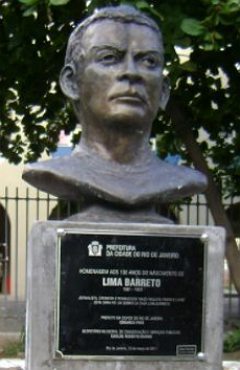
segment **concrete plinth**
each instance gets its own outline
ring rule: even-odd
[[[162,370],[220,370],[222,366],[222,330],[223,308],[223,269],[224,247],[224,233],[221,228],[198,226],[181,226],[146,224],[113,224],[73,222],[66,222],[39,222],[34,225],[29,240],[27,286],[27,331],[26,354],[26,370]],[[130,233],[172,236],[197,236],[204,235],[207,239],[207,250],[205,258],[204,309],[203,325],[204,345],[204,354],[196,359],[177,358],[171,359],[145,357],[141,360],[140,356],[130,360],[126,357],[111,358],[106,356],[102,358],[89,357],[84,359],[78,359],[56,358],[55,338],[56,332],[56,312],[57,266],[57,229],[79,230],[80,229],[94,231],[98,233],[102,230],[120,232],[125,230]]]

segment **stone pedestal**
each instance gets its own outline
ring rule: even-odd
[[[181,226],[131,223],[127,224],[70,222],[39,222],[34,225],[29,239],[28,260],[27,291],[27,317],[26,370],[147,370],[220,370],[222,357],[223,283],[224,233],[221,228],[198,226]],[[203,284],[202,313],[202,351],[194,357],[188,357],[187,352],[193,343],[190,343],[183,356],[179,355],[171,356],[143,355],[139,356],[133,355],[129,356],[127,351],[126,356],[121,352],[120,356],[113,355],[95,356],[59,356],[56,347],[56,336],[58,331],[59,299],[59,236],[67,231],[71,233],[79,232],[99,235],[105,233],[126,235],[158,236],[184,238],[198,238],[205,242]],[[146,269],[149,268],[150,260],[146,259]],[[135,259],[133,258],[133,270]]]

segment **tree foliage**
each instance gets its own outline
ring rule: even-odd
[[[22,0],[20,1],[2,1],[0,13],[0,81],[1,86],[0,93],[0,121],[1,125],[0,132],[1,153],[11,161],[17,163],[25,156],[25,160],[36,160],[44,150],[51,151],[55,148],[58,138],[59,130],[63,128],[68,131],[72,129],[76,123],[72,116],[68,114],[68,107],[58,87],[58,76],[63,63],[67,39],[75,22],[84,15],[84,3],[74,0],[70,2],[53,0],[49,2],[33,0]]]
[[[240,138],[239,134],[240,120],[239,88],[240,84],[240,0],[201,0],[197,1],[181,0],[144,1],[144,0],[115,1],[91,0],[86,1],[68,0],[20,0],[16,1],[2,0],[0,4],[0,95],[1,153],[13,162],[19,162],[24,156],[27,161],[37,159],[45,150],[50,151],[54,150],[60,129],[65,129],[67,133],[75,127],[76,120],[58,87],[58,76],[63,63],[66,44],[69,34],[75,23],[97,7],[122,3],[132,4],[153,16],[163,30],[166,53],[166,69],[171,83],[172,95],[186,111],[186,116],[197,139],[200,129],[205,132],[206,140],[200,141],[201,149],[205,156],[211,159],[211,165],[216,177],[225,176],[225,194],[239,194],[240,190],[239,176],[240,172]],[[179,153],[188,160],[182,141],[174,134],[168,113],[163,115],[155,123],[153,132],[157,137],[159,153],[163,158],[168,153]],[[190,55],[186,61],[182,63],[181,53]]]

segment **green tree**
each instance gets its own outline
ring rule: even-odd
[[[0,0],[0,114],[1,130],[0,134],[1,146],[0,150],[4,156],[15,162],[20,161],[25,151],[25,160],[34,160],[45,150],[50,151],[55,148],[59,130],[64,129],[68,132],[75,127],[76,121],[69,107],[59,90],[57,80],[63,61],[67,38],[76,21],[97,7],[112,4],[127,3],[132,4],[153,16],[163,30],[166,53],[166,68],[171,84],[171,98],[165,113],[160,115],[154,125],[153,135],[157,138],[159,155],[163,157],[168,153],[180,153],[183,158],[205,173],[210,181],[206,196],[216,224],[225,226],[227,233],[227,246],[226,253],[236,288],[240,293],[240,256],[234,238],[232,228],[221,202],[220,185],[223,195],[228,196],[240,194],[240,138],[239,134],[240,114],[239,94],[240,78],[240,0],[201,0],[197,1],[181,0],[144,1],[144,0],[115,1],[91,0],[86,1],[68,0],[20,0],[13,2],[9,0]],[[183,64],[177,48],[188,53],[189,57]],[[207,140],[198,141],[200,130],[205,133]],[[24,143],[22,131],[27,139]],[[21,121],[21,125],[16,118],[16,115]]]
[[[63,63],[67,39],[76,21],[83,17],[85,10],[85,2],[73,0],[69,3],[65,0],[59,1],[55,0],[49,1],[40,0],[4,1],[0,0],[0,117],[0,150],[3,156],[16,163],[20,162],[23,158],[27,161],[35,160],[45,151],[53,151],[57,143],[59,131],[64,128],[67,132],[73,129],[76,123],[70,112],[63,96],[59,91],[58,76]]]

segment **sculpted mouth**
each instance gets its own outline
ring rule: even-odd
[[[146,102],[145,98],[138,94],[134,93],[130,93],[126,92],[127,93],[122,93],[116,94],[110,97],[110,100],[117,100],[128,103],[146,103]]]

